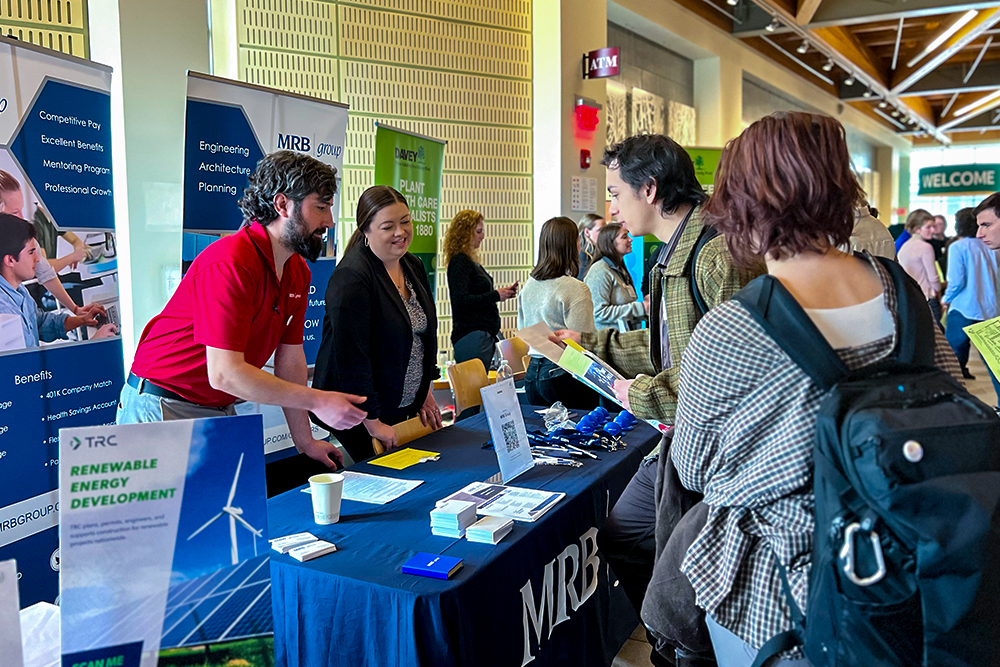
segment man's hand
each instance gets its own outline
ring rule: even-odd
[[[106,316],[106,310],[104,306],[97,303],[92,303],[85,306],[75,306],[74,311],[74,315],[83,316]]]
[[[372,420],[366,419],[364,422],[366,428],[371,436],[380,441],[386,451],[390,451],[398,446],[398,439],[392,427],[385,424],[378,420]]]
[[[90,314],[84,315],[76,315],[67,317],[64,323],[65,329],[68,332],[83,326],[98,327],[98,322],[94,316]]]
[[[574,331],[567,329],[561,329],[553,332],[553,336],[550,336],[550,341],[559,345],[565,348],[564,340],[571,340],[579,345],[581,342],[581,336],[579,332]]]
[[[331,391],[319,391],[318,404],[311,410],[322,422],[337,430],[344,430],[354,427],[364,420],[367,413],[356,406],[367,401],[366,397]]]
[[[430,425],[434,431],[441,428],[443,424],[440,410],[433,396],[433,386],[429,388],[425,400],[418,413],[420,417],[421,421],[424,426]]]
[[[343,455],[335,445],[329,442],[314,439],[310,439],[299,445],[299,450],[310,458],[322,463],[332,470],[343,467]]]
[[[629,389],[634,380],[615,380],[613,387],[617,400],[623,405],[625,409],[631,411],[628,396]]]
[[[91,338],[91,340],[112,337],[118,335],[118,328],[113,324],[108,323],[100,327]]]

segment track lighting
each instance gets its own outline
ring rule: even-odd
[[[884,100],[883,100],[878,103],[878,107],[882,109],[884,109],[888,107],[888,103]]]
[[[768,32],[773,32],[781,25],[779,19],[775,18],[764,28]]]
[[[855,81],[855,80],[854,76],[849,74],[843,81],[844,85],[849,86],[850,86],[854,85]]]
[[[863,94],[862,94],[864,98],[871,98],[873,95],[873,91],[872,93],[871,89],[866,89]]]
[[[826,72],[830,72],[834,67],[834,63],[832,59],[828,59],[828,61],[822,66],[822,70]]]
[[[808,50],[809,46],[809,42],[805,39],[795,50],[800,54],[806,54]]]

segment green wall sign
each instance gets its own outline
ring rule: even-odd
[[[1000,189],[1000,164],[970,164],[966,165],[951,165],[919,169],[919,196],[948,196],[990,194]]]

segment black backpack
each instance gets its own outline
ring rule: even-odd
[[[771,639],[759,651],[754,667],[783,651],[801,645],[813,667],[947,665],[995,665],[1000,663],[1000,420],[994,410],[971,395],[947,373],[934,367],[934,322],[921,290],[894,261],[879,259],[892,277],[898,299],[896,348],[886,361],[850,372],[793,297],[773,276],[760,276],[735,296],[778,345],[826,392],[819,409],[814,454],[815,531],[805,617],[792,598],[785,571],[777,564],[795,628]]]

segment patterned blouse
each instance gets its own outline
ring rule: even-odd
[[[792,628],[774,559],[785,566],[796,602],[805,610],[814,526],[814,498],[811,487],[816,414],[824,394],[766,333],[741,304],[731,300],[711,310],[698,324],[682,359],[676,430],[670,452],[682,484],[703,494],[710,511],[706,525],[689,549],[681,567],[693,585],[698,605],[725,627],[757,649],[775,634]],[[836,350],[851,371],[881,360],[893,351],[897,331],[891,335],[860,346]],[[935,327],[935,365],[960,379],[958,363],[940,328]],[[885,307],[895,315],[898,300],[890,277],[877,261],[868,256],[883,282]]]
[[[404,277],[406,287],[410,295],[409,300],[404,300],[404,304],[408,313],[412,329],[412,344],[409,361],[404,381],[401,401],[399,407],[404,408],[414,403],[421,381],[423,373],[424,344],[419,335],[426,332],[428,324],[426,314],[419,303],[414,289],[409,279]]]

